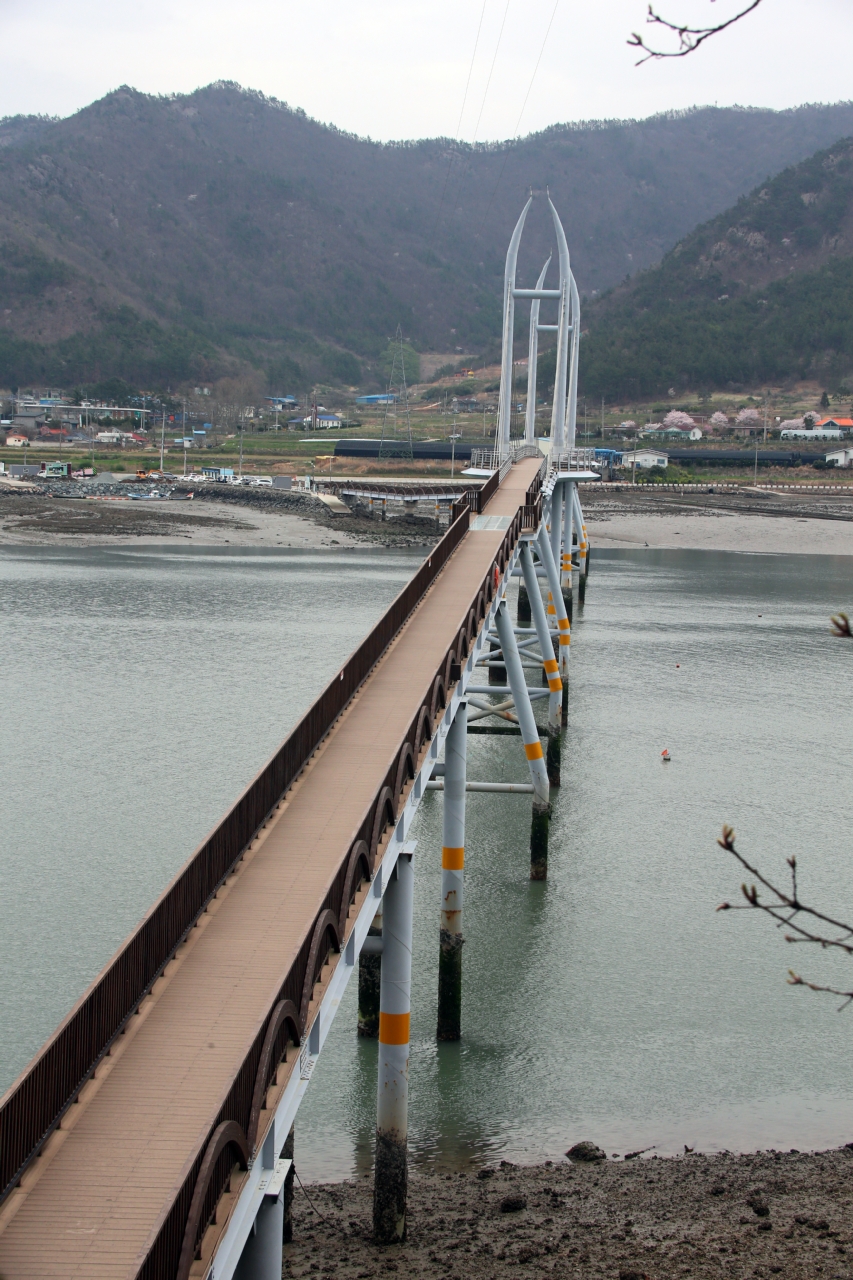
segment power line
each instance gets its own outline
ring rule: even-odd
[[[483,0],[481,12],[466,84],[455,137],[454,144],[458,144],[464,112],[466,105],[484,17],[486,8],[487,0]],[[429,246],[431,250],[434,241],[445,199],[451,173],[456,154],[455,148],[451,155],[444,187]]]
[[[511,141],[517,138],[520,126],[544,52],[559,5],[560,0],[556,0],[550,17],[535,66],[518,117]],[[504,174],[510,151],[509,145],[506,150],[502,166],[479,230],[478,237],[482,233]]]
[[[472,139],[472,146],[476,141],[494,69],[501,44],[507,16],[511,0],[506,0],[505,9],[490,69],[485,88],[477,121]],[[456,199],[450,221],[452,222],[459,204],[464,178],[464,174],[458,185]]]
[[[481,106],[473,136],[472,143],[475,142],[478,132],[495,65],[502,40],[503,33],[511,0],[507,0],[501,26],[486,85]]]

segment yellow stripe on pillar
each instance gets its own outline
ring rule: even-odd
[[[464,847],[452,847],[442,846],[442,870],[460,871],[464,869]]]
[[[527,759],[530,761],[543,758],[543,750],[540,740],[533,743],[526,744],[524,748]]]
[[[398,1014],[393,1014],[380,1011],[379,1020],[379,1042],[388,1045],[404,1045],[410,1042],[410,1013]]]
[[[568,618],[562,618],[558,620],[558,626],[561,631],[570,631],[570,623]]]
[[[548,685],[550,692],[560,692],[562,688],[562,682],[559,676],[549,678]]]
[[[558,664],[555,658],[544,659],[543,664],[545,672],[551,674],[558,671]]]

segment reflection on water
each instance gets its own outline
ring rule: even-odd
[[[714,843],[724,820],[734,824],[743,850],[781,875],[787,854],[798,852],[804,893],[853,914],[848,845],[853,792],[848,753],[853,717],[846,696],[853,646],[829,637],[828,616],[853,604],[853,560],[668,551],[599,553],[573,646],[570,713],[561,789],[555,796],[548,883],[530,884],[527,870],[530,797],[469,795],[463,1042],[434,1043],[442,797],[429,794],[418,827],[410,1124],[413,1157],[451,1165],[478,1158],[542,1159],[588,1137],[610,1150],[815,1146],[853,1139],[853,1085],[848,1067],[853,1013],[838,1015],[832,1000],[786,986],[788,964],[849,986],[843,958],[792,952],[761,918],[713,911],[738,891],[741,875]],[[413,555],[98,552],[4,553],[0,558],[4,608],[0,626],[6,658],[0,875],[0,995],[4,1032],[3,1083],[12,1078],[415,567]],[[297,1122],[301,1177],[339,1177],[370,1168],[375,1111],[376,1044],[357,1040],[354,982],[342,1006]],[[470,737],[469,777],[510,781],[525,776],[517,739]]]

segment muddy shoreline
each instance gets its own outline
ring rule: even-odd
[[[381,522],[354,515],[335,515],[316,500],[291,494],[271,495],[251,491],[200,493],[192,500],[178,501],[171,499],[142,501],[116,500],[111,490],[94,498],[0,487],[0,546],[100,546],[193,544],[199,546],[232,546],[313,549],[377,546],[402,548],[431,547],[438,537],[431,522]]]
[[[196,488],[194,501],[113,501],[123,486],[104,489],[101,500],[90,501],[67,486],[23,491],[0,485],[0,545],[88,546],[192,543],[199,546],[244,546],[313,549],[376,546],[429,549],[440,536],[431,521],[412,517],[382,521],[358,514],[335,514],[309,495],[260,489]],[[581,490],[588,530],[593,548],[682,548],[764,553],[853,554],[853,494],[798,491],[761,491],[749,489],[681,493],[648,486],[597,491],[591,485]]]
[[[388,1272],[431,1280],[484,1280],[506,1276],[557,1277],[606,1276],[619,1280],[768,1276],[847,1280],[853,1276],[853,1150],[845,1148],[818,1153],[772,1152],[739,1155],[688,1153],[679,1159],[649,1157],[581,1163],[567,1160],[531,1167],[502,1164],[468,1172],[410,1171],[408,1233],[403,1245],[379,1247],[371,1243],[372,1178],[295,1188],[293,1242],[284,1248],[284,1277],[317,1276],[362,1280]]]

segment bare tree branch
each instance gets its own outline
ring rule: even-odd
[[[853,634],[847,614],[841,612],[830,619],[833,635],[838,638],[853,638]]]
[[[755,884],[742,884],[741,889],[745,902],[736,907],[727,902],[721,903],[717,910],[760,910],[773,919],[778,928],[786,928],[785,939],[789,943],[808,942],[819,945],[823,949],[837,949],[853,957],[853,926],[835,919],[803,902],[799,897],[796,858],[792,856],[786,860],[791,872],[791,890],[787,892],[776,886],[746,860],[736,847],[734,830],[726,825],[718,842],[719,846],[733,855],[745,870],[759,882],[772,897],[768,900],[762,899]],[[813,983],[789,970],[789,983],[806,986],[815,991],[823,991],[844,997],[841,1009],[853,1000],[853,991],[845,991]],[[803,922],[803,917],[807,921],[816,921],[818,928]],[[830,931],[838,931],[838,936],[831,936]],[[826,933],[819,927],[826,926]]]
[[[742,19],[758,7],[762,0],[752,0],[747,6],[730,18],[714,25],[694,28],[670,21],[657,13],[649,3],[647,24],[660,26],[678,36],[679,45],[677,49],[667,51],[650,47],[643,36],[635,32],[627,42],[630,46],[642,51],[644,55],[635,65],[640,65],[649,60],[684,57],[693,52],[710,37],[718,34]]]

